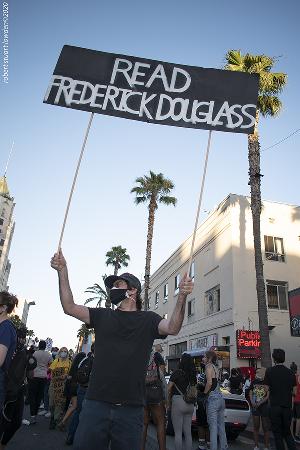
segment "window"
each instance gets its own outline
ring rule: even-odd
[[[187,341],[186,341],[179,343],[170,345],[169,348],[169,356],[177,357],[180,358],[183,352],[185,352],[187,349]]]
[[[1,239],[0,242],[0,246],[3,246],[4,244],[4,239]]]
[[[163,296],[164,294],[164,300],[162,301],[167,302],[168,300],[168,284],[165,284],[164,287],[164,292]]]
[[[159,303],[159,292],[158,290],[155,294],[155,308],[157,308]]]
[[[268,308],[271,309],[283,310],[287,310],[287,301],[288,289],[287,282],[282,281],[268,280],[267,281],[267,292]]]
[[[226,337],[222,337],[223,343],[223,344],[227,346],[228,345],[230,345],[230,336],[224,336]]]
[[[220,287],[219,285],[205,292],[205,306],[206,312],[205,310],[206,315],[209,315],[217,312],[220,311]]]
[[[174,295],[178,294],[179,290],[180,276],[180,274],[177,274],[175,277],[175,284]]]
[[[274,261],[284,262],[285,260],[284,250],[283,243],[283,239],[278,237],[268,236],[264,236],[265,248],[265,253],[266,259]]]
[[[189,274],[190,278],[194,281],[195,275],[195,262],[193,261],[191,265],[190,271]]]
[[[195,313],[195,299],[191,299],[193,300],[188,301],[188,317],[193,316]]]
[[[4,221],[1,217],[0,220],[0,225],[3,225]]]

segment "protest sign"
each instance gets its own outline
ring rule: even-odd
[[[62,50],[44,99],[45,103],[102,114],[157,124],[251,134],[254,128],[259,79],[258,74],[251,74],[176,64],[136,57],[109,53],[65,45]]]

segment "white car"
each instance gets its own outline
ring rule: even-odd
[[[241,432],[245,430],[248,424],[250,418],[251,412],[250,406],[244,395],[231,394],[228,390],[221,388],[221,392],[225,400],[225,411],[224,415],[225,419],[225,425],[226,433],[228,440],[235,440]],[[192,420],[192,429],[197,429],[196,410],[196,406],[194,409]],[[169,425],[167,428],[167,433],[172,435],[172,428],[169,423]],[[165,377],[168,384],[168,382],[170,377]]]

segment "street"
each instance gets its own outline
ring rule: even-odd
[[[65,450],[68,448],[64,443],[65,437],[65,433],[58,431],[48,429],[49,424],[49,419],[39,415],[37,424],[28,426],[24,425],[20,428],[11,441],[7,446],[7,450]],[[234,442],[230,443],[229,449],[236,450],[249,450],[254,447],[249,435],[243,435]],[[155,427],[152,424],[149,428],[147,444],[147,450],[158,450]],[[167,435],[167,450],[174,450],[174,438]],[[198,449],[197,441],[195,438],[193,450]],[[25,418],[30,418],[27,410],[24,414]],[[69,448],[72,449],[71,445]]]

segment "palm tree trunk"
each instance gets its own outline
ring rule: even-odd
[[[261,341],[261,348],[262,356],[261,363],[263,367],[268,367],[272,366],[268,322],[268,315],[266,299],[265,283],[263,269],[263,265],[261,245],[261,241],[260,218],[262,206],[261,199],[261,195],[260,150],[260,146],[258,136],[257,128],[259,117],[259,113],[257,110],[256,117],[256,123],[254,132],[252,135],[248,135],[248,148],[249,170],[249,182],[251,189],[251,205],[253,228],[254,248],[256,279],[256,286],[258,306],[259,326]]]
[[[156,204],[155,198],[151,198],[149,205],[148,226],[147,238],[146,253],[145,275],[144,280],[145,280],[144,289],[144,309],[146,312],[149,308],[149,297],[150,277],[151,255],[152,251],[152,247],[153,233],[155,216]]]
[[[117,276],[118,272],[118,267],[119,263],[117,258],[114,265],[114,275]]]

